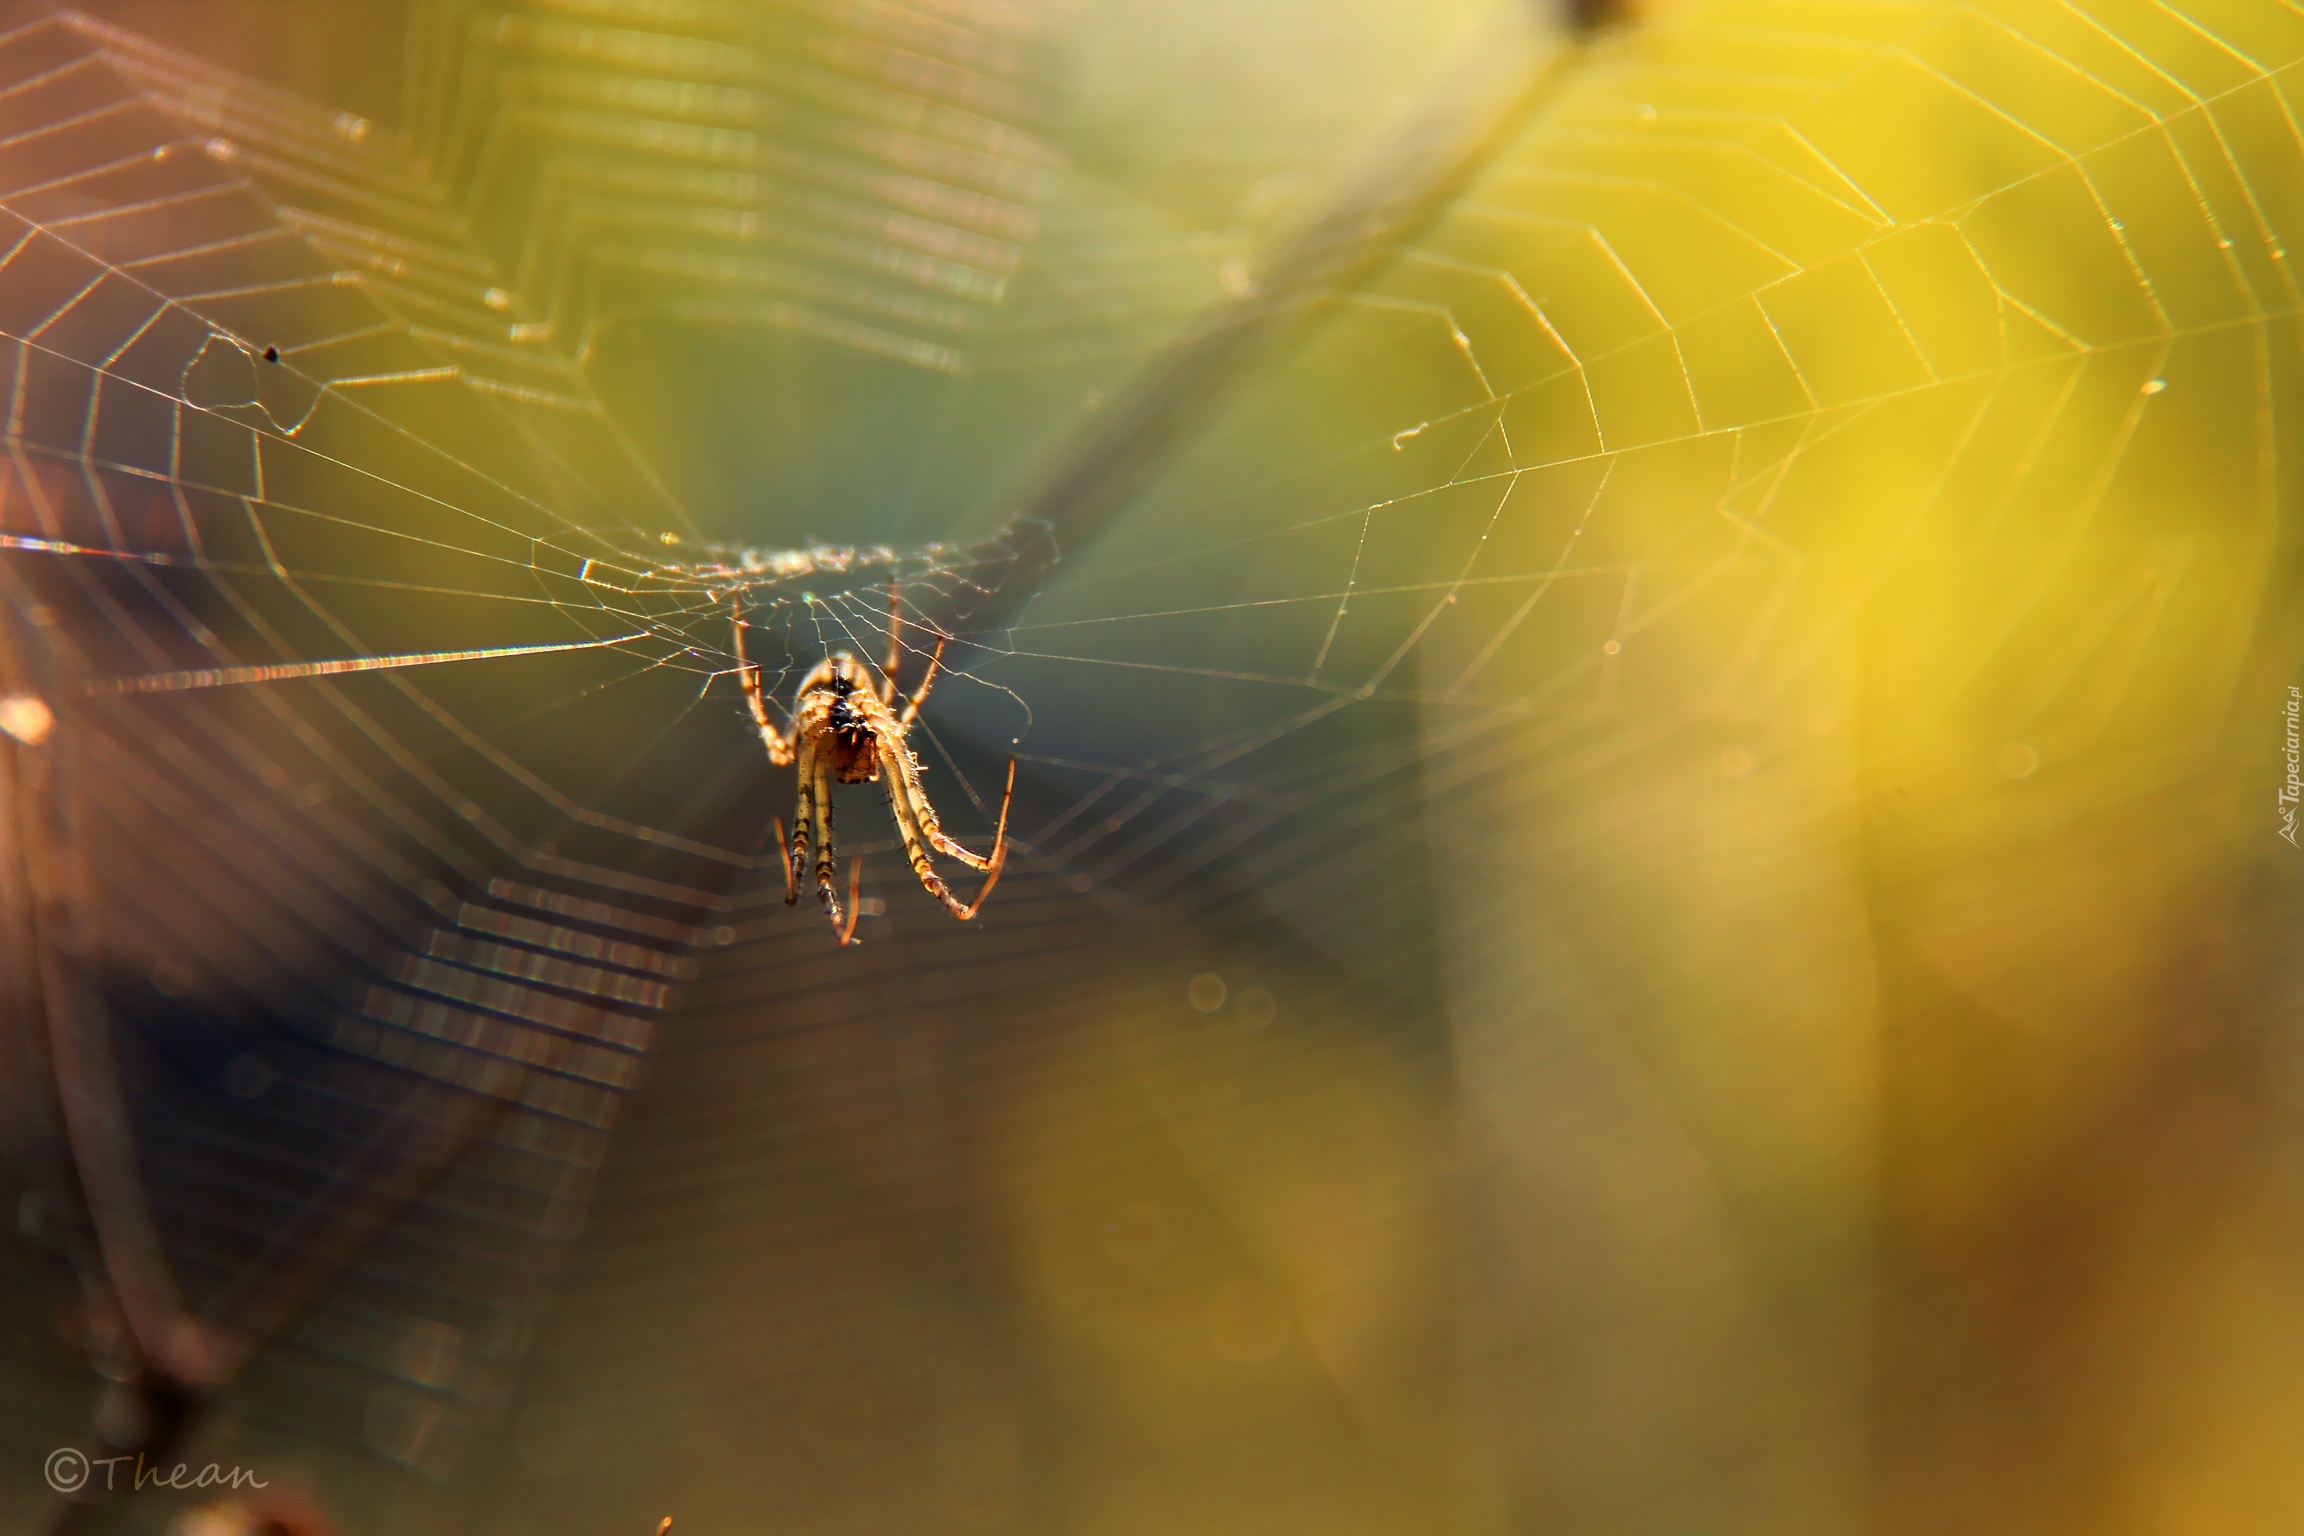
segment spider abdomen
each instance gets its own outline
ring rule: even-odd
[[[880,760],[873,734],[867,729],[858,728],[854,730],[835,730],[830,738],[833,774],[838,782],[849,784],[876,782],[880,777]]]

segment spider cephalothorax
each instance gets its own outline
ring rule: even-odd
[[[837,892],[831,783],[886,782],[889,803],[913,871],[922,884],[962,921],[973,919],[1001,874],[1007,848],[1005,828],[1016,768],[1011,757],[992,853],[979,856],[947,836],[919,781],[922,770],[906,739],[933,684],[944,652],[945,636],[939,635],[919,686],[895,708],[902,651],[897,592],[890,584],[888,658],[877,682],[852,654],[837,653],[814,666],[796,690],[787,731],[779,731],[769,718],[758,670],[744,658],[742,613],[735,617],[739,681],[757,731],[773,765],[797,765],[798,803],[789,841],[779,817],[776,828],[787,879],[787,903],[795,902],[813,847],[815,879],[821,901],[842,945],[853,941],[862,856],[852,861],[845,914]],[[986,874],[974,902],[961,904],[932,866],[931,848]]]

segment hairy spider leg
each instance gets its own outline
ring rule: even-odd
[[[888,645],[880,695],[883,706],[892,706],[899,685],[898,680],[901,661],[901,637],[902,627],[898,578],[891,576],[888,585]]]
[[[984,865],[985,878],[974,899],[964,910],[956,911],[955,916],[962,921],[972,920],[996,886],[1003,872],[1007,850],[1006,826],[1013,793],[1016,765],[1013,756],[1009,760],[1001,808],[998,818],[993,851]]]
[[[942,901],[959,921],[972,920],[1001,875],[1007,850],[1006,827],[1013,792],[1015,764],[1010,762],[991,856],[978,856],[948,839],[935,824],[935,813],[918,784],[916,768],[902,742],[881,736],[879,753],[888,770],[889,801],[912,869],[925,890]],[[961,904],[934,869],[928,849],[931,844],[986,872],[986,879],[972,903]]]
[[[797,903],[797,871],[782,819],[779,815],[774,818],[775,833],[785,877],[786,889],[785,903],[789,906]]]
[[[815,754],[804,745],[799,809],[796,814],[797,849],[787,837],[781,816],[773,820],[786,887],[786,905],[796,904],[801,873],[806,864],[807,840],[818,796],[828,793],[828,786],[811,778]],[[860,884],[863,856],[858,854],[851,859],[847,913],[844,922],[837,902],[831,899],[829,887],[820,883],[820,893],[825,897],[828,916],[843,947],[854,943],[853,933],[860,913]],[[822,849],[831,850],[828,797],[822,830]]]
[[[855,943],[853,935],[861,911],[860,884],[863,857],[860,853],[851,858],[848,894],[848,909],[844,924],[836,922],[838,942],[842,947]]]
[[[851,860],[848,900],[845,914],[836,893],[835,880],[837,868],[829,758],[819,752],[810,752],[808,766],[813,766],[813,792],[809,797],[817,825],[816,880],[819,896],[841,946],[851,945],[860,911],[861,854]]]
[[[786,851],[787,904],[796,904],[799,886],[807,866],[809,852],[816,828],[815,799],[815,770],[817,753],[813,742],[804,734],[798,741],[797,801],[791,842]]]
[[[903,748],[899,742],[892,751],[884,738],[880,749],[883,760],[888,766],[887,787],[890,806],[911,869],[925,890],[956,911],[959,905],[938,873],[922,837],[913,795],[900,766]]]
[[[938,674],[938,670],[949,636],[939,633],[925,673],[919,686],[908,699],[896,722],[900,728],[907,728],[916,720]]]
[[[759,670],[747,658],[743,640],[744,623],[739,599],[731,597],[734,637],[734,648],[738,663],[738,681],[757,731],[773,766],[790,766],[794,761],[794,742],[774,726],[768,717]]]
[[[899,757],[894,759],[899,777],[903,779],[914,807],[915,820],[925,841],[937,850],[977,870],[987,870],[993,865],[990,857],[976,854],[947,835],[941,827],[940,817],[920,782],[921,767],[906,743],[900,740],[896,748]],[[1010,764],[1010,786],[1012,791],[1014,765]],[[997,836],[995,854],[999,852]]]
[[[813,806],[817,822],[818,839],[815,854],[816,889],[828,916],[837,928],[842,915],[836,889],[837,863],[830,764],[825,754],[819,753],[815,755]]]

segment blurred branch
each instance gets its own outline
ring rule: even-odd
[[[1550,5],[1508,0],[1458,54],[1405,125],[1252,271],[1245,293],[1200,315],[1076,436],[998,534],[967,551],[973,584],[923,603],[923,619],[964,642],[982,646],[1026,607],[1057,565],[1092,542],[1153,482],[1170,458],[1215,417],[1231,389],[1255,367],[1298,336],[1330,297],[1363,283],[1435,220],[1585,58],[1591,37],[1618,14],[1612,0],[1572,0],[1563,29]]]
[[[566,1041],[534,1061],[491,1061],[476,1079],[452,1084],[420,1078],[197,1315],[187,1308],[155,1217],[103,986],[103,923],[96,908],[86,821],[90,766],[80,760],[91,722],[81,664],[37,618],[44,611],[31,592],[0,573],[0,700],[16,711],[0,741],[0,964],[0,1059],[18,1070],[4,1084],[9,1148],[38,1179],[83,1285],[81,1340],[108,1382],[90,1435],[97,1455],[164,1457],[192,1434],[208,1406],[267,1346],[292,1330],[396,1223],[506,1120],[531,1078],[565,1069]],[[80,1529],[111,1496],[110,1480],[69,1494],[52,1529]],[[739,867],[709,862],[703,878],[734,881]],[[25,709],[36,709],[37,731],[13,724]],[[730,797],[716,790],[703,797],[713,807]]]

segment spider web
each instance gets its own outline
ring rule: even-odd
[[[1343,308],[1332,331],[1030,612],[996,676],[1036,703],[1035,750],[1081,786],[1060,819],[1028,830],[1037,850],[1105,879],[1214,880],[1359,959],[1402,943],[1396,913],[1414,904],[1426,826],[1397,814],[1403,800],[1474,828],[1503,808],[1480,797],[1534,758],[1565,781],[1691,733],[1733,778],[1763,766],[1778,743],[1854,724],[1854,701],[1815,694],[1860,646],[1903,679],[1886,738],[1907,750],[1980,695],[1998,736],[1979,747],[2072,764],[2150,739],[2213,743],[2248,635],[2282,490],[2279,425],[2295,347],[2293,12],[1710,6],[1675,13],[1589,70],[1443,226]],[[1961,626],[1922,637],[1867,634],[1883,596],[1949,567],[1962,573]],[[2160,644],[2197,652],[2185,677],[2136,659]]]
[[[961,580],[936,551],[824,545],[767,552],[702,542],[540,323],[515,316],[496,269],[434,190],[371,126],[267,91],[69,15],[0,37],[12,390],[0,542],[7,549],[9,686],[43,712],[21,739],[56,762],[15,804],[55,803],[0,894],[52,955],[76,950],[31,903],[79,877],[101,923],[102,970],[10,968],[11,1020],[48,1016],[49,1036],[12,1035],[10,1139],[44,1178],[48,1214],[26,1222],[101,1251],[129,1324],[149,1346],[184,1303],[248,1344],[301,1320],[297,1348],[260,1363],[254,1411],[440,1476],[504,1390],[544,1276],[581,1219],[604,1139],[685,985],[763,828],[718,782],[635,771],[677,741],[715,674],[728,681],[736,594],[762,627],[753,657],[789,673],[768,644],[788,614],[815,656],[868,617],[857,593],[815,604],[806,583],[898,579],[925,598]],[[510,665],[577,663],[509,711],[480,692],[406,686],[406,669]],[[142,1165],[157,1230],[135,1216],[144,1195],[99,1175]],[[352,689],[312,707],[275,691],[289,679]],[[411,1302],[448,1256],[452,1297]],[[52,1050],[67,1125],[40,1100]],[[88,1187],[96,1230],[75,1232],[72,1188]],[[80,1177],[53,1164],[68,1132]],[[407,1495],[372,1485],[379,1511]]]
[[[1070,555],[1046,593],[940,687],[925,735],[939,803],[975,801],[1013,739],[1027,774],[1017,837],[1044,886],[1283,928],[1402,992],[1440,971],[1435,867],[1480,857],[1478,833],[1536,787],[1603,775],[1664,744],[1750,777],[1793,735],[1851,728],[1849,700],[1817,682],[1863,646],[1897,679],[1887,758],[1984,695],[1987,762],[2144,761],[2146,739],[2207,743],[2218,734],[2287,505],[2304,152],[2295,103],[2304,21],[2292,7],[1720,3],[1671,10],[1603,51],[1456,209],[1255,390],[1105,541]],[[1126,353],[1249,270],[1253,212],[1212,236],[977,112],[967,192],[996,199],[950,227],[975,276],[922,262],[917,223],[859,237],[858,203],[792,196],[754,225],[768,159],[801,156],[761,100],[678,92],[666,59],[729,71],[733,10],[697,5],[659,34],[608,2],[527,8],[490,36],[524,60],[505,78],[450,79],[473,9],[441,5],[412,158],[385,133],[75,20],[12,32],[0,57],[0,327],[13,347],[3,575],[26,646],[47,654],[60,719],[122,786],[109,837],[214,870],[244,857],[230,837],[181,846],[188,782],[277,854],[242,876],[269,893],[229,944],[201,926],[187,877],[114,851],[122,963],[188,991],[245,994],[367,1060],[455,1044],[436,1006],[452,973],[469,1016],[539,1020],[521,996],[474,1004],[471,978],[575,944],[510,927],[515,909],[556,913],[596,947],[666,926],[621,972],[680,977],[729,915],[751,936],[786,919],[755,863],[764,821],[731,671],[730,601],[746,605],[774,692],[831,648],[879,653],[888,578],[924,598],[971,587],[967,537],[998,525],[1015,468],[1103,405]],[[594,345],[608,324],[720,324],[737,315],[950,382],[929,408],[880,418],[916,450],[888,505],[832,499],[714,523],[671,489],[603,401]],[[1871,629],[1899,585],[1956,572],[1962,622],[1913,634]],[[599,201],[681,143],[726,162],[644,206]],[[584,1098],[530,1108],[603,1135],[638,1066],[601,1064]],[[588,206],[590,215],[488,224],[506,194],[492,175]],[[421,1464],[446,1432],[388,1426],[367,1436]],[[499,121],[534,137],[528,171],[493,172]],[[400,980],[351,1006],[337,978],[366,966]],[[1099,303],[1124,319],[1084,347],[1069,327]],[[599,300],[586,261],[643,279]],[[410,931],[441,969],[391,970]],[[742,250],[771,226],[807,260]],[[872,107],[829,121],[856,155]],[[790,185],[837,181],[820,145]],[[2155,646],[2193,658],[2183,671],[2138,664]]]

